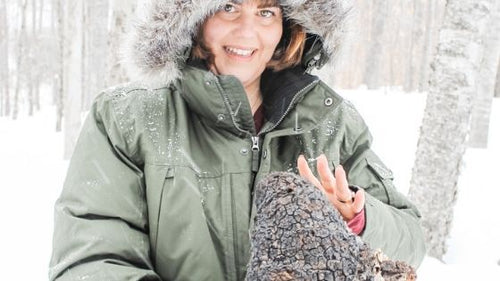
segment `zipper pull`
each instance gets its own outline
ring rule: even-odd
[[[259,138],[258,136],[253,136],[251,137],[252,141],[252,170],[253,172],[257,172],[258,171],[259,163],[260,156]]]

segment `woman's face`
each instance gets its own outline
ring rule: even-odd
[[[281,10],[278,6],[274,7],[265,7],[257,0],[255,1],[229,1],[214,15],[208,19],[203,26],[203,38],[206,45],[214,57],[214,63],[210,66],[211,70],[217,74],[236,76],[246,88],[254,83],[259,83],[261,74],[272,57],[282,35],[282,15]]]

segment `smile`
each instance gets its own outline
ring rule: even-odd
[[[231,47],[224,47],[224,49],[227,53],[243,57],[249,57],[254,53],[255,49],[242,49]]]

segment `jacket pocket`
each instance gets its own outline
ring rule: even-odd
[[[155,211],[157,215],[155,241],[156,272],[166,280],[210,280],[209,275],[215,276],[213,280],[223,280],[220,259],[218,255],[227,251],[223,248],[218,246],[225,237],[223,221],[226,217],[219,215],[219,210],[223,210],[227,205],[217,199],[220,195],[221,183],[225,177],[220,175],[210,175],[196,171],[190,167],[182,166],[175,166],[165,171],[161,194]],[[193,264],[204,265],[193,271]],[[217,198],[211,198],[206,194],[212,194]]]
[[[146,179],[147,193],[146,191],[148,209],[149,223],[149,232],[150,242],[154,251],[152,251],[152,256],[153,260],[156,260],[156,248],[157,248],[160,214],[162,207],[163,198],[166,192],[168,192],[168,188],[164,187],[171,185],[173,181],[175,170],[173,167],[161,166],[150,166],[146,168]]]
[[[212,175],[203,173],[198,176],[198,186],[200,193],[201,204],[206,218],[206,224],[212,240],[216,246],[217,249],[222,250],[217,253],[220,260],[226,260],[224,253],[228,254],[230,249],[226,249],[228,246],[227,239],[232,237],[232,231],[231,208],[231,189],[229,185],[229,175]]]
[[[367,165],[372,173],[373,173],[381,184],[387,198],[387,203],[392,204],[396,198],[398,198],[396,189],[393,183],[394,176],[392,171],[384,164],[376,154],[370,151],[366,156]]]

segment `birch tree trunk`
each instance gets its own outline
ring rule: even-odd
[[[83,26],[82,35],[82,85],[81,99],[82,111],[85,106],[90,85],[90,77],[92,70],[89,68],[91,56],[90,39],[91,41],[91,25],[90,10],[95,0],[90,1],[84,1],[82,8],[82,28]]]
[[[36,77],[35,86],[36,84],[34,95],[34,102],[35,110],[38,111],[40,110],[40,88],[42,80],[42,74],[44,70],[44,65],[36,64],[38,65],[36,73]],[[43,32],[43,28],[44,2],[43,0],[39,0],[38,8],[39,14],[38,12],[39,15],[37,19],[38,23],[37,22],[36,27],[37,31],[34,31],[38,34],[41,34]],[[38,37],[38,40],[40,40],[40,37]]]
[[[62,131],[62,122],[64,110],[64,100],[63,96],[64,90],[64,84],[63,80],[64,76],[64,67],[63,63],[64,59],[64,9],[65,11],[64,4],[67,2],[63,0],[53,0],[52,4],[55,10],[54,17],[56,18],[54,21],[55,29],[57,45],[56,58],[55,62],[57,67],[55,72],[53,86],[54,84],[53,90],[54,88],[53,94],[56,107],[56,132]]]
[[[436,48],[439,37],[439,29],[442,24],[446,2],[445,0],[434,0],[430,1],[426,0],[427,4],[426,17],[426,24],[423,30],[425,34],[423,38],[423,44],[421,56],[420,68],[418,72],[418,83],[413,90],[423,91],[427,91],[429,87],[429,77],[431,70],[430,64],[436,53]]]
[[[6,0],[0,0],[0,65],[0,116],[6,116],[10,115],[10,101],[9,68],[8,63],[9,65],[9,36],[7,14]]]
[[[39,0],[40,3],[39,8],[38,26],[39,29],[38,30],[39,33],[42,32],[43,26],[44,7],[44,0]]]
[[[495,84],[497,76],[498,64],[500,57],[500,3],[497,1],[491,11],[490,21],[482,37],[485,45],[485,49],[480,68],[477,91],[478,89],[477,97],[474,102],[471,125],[471,132],[469,142],[469,147],[480,148],[486,148],[488,145],[489,128],[491,111],[495,88]]]
[[[21,71],[26,59],[26,52],[25,48],[26,44],[26,15],[28,0],[22,0],[21,4],[21,25],[17,42],[17,46],[16,77],[16,86],[14,96],[12,117],[14,120],[17,119],[19,112],[19,97],[21,89],[22,75],[22,71]]]
[[[499,59],[498,65],[496,81],[495,92],[495,97],[499,98],[500,96],[500,61]]]
[[[64,71],[63,75],[64,89],[64,133],[65,137],[64,148],[64,158],[69,159],[73,152],[79,132],[81,123],[80,115],[81,111],[82,79],[82,66],[83,60],[82,56],[83,36],[83,1],[69,1],[65,4],[66,12],[65,10],[64,33]]]
[[[111,29],[109,35],[110,40],[108,60],[108,75],[106,81],[107,86],[123,83],[129,80],[129,79],[124,68],[121,64],[120,49],[123,41],[123,37],[127,30],[127,26],[128,18],[133,15],[136,5],[136,1],[132,0],[112,0],[111,3],[112,16]]]
[[[383,72],[384,73],[383,65],[385,64],[383,60],[386,48],[384,48],[385,43],[384,38],[384,34],[386,23],[386,19],[389,17],[388,12],[388,0],[378,0],[374,2],[374,13],[372,23],[371,43],[368,52],[366,69],[365,70],[365,82],[368,89],[375,89],[381,86],[381,84],[385,84]]]
[[[34,67],[37,63],[34,56],[33,49],[37,44],[37,40],[38,34],[36,30],[36,24],[37,22],[36,17],[37,11],[36,4],[36,0],[31,0],[31,39],[26,41],[29,42],[27,46],[24,46],[28,49],[27,52],[27,67],[23,68],[28,72],[26,74],[28,78],[26,83],[28,90],[28,100],[29,108],[28,115],[33,116],[35,105],[35,91],[36,75],[37,77],[36,71],[37,71]]]
[[[444,22],[440,32],[438,52],[432,65],[433,71],[431,75],[430,86],[416,154],[416,158],[411,179],[409,196],[417,204],[422,214],[422,224],[426,238],[429,255],[441,259],[446,251],[445,241],[449,233],[453,215],[453,208],[457,195],[457,185],[462,158],[466,148],[466,139],[468,133],[473,101],[475,97],[478,74],[483,48],[480,36],[486,27],[490,11],[495,0],[448,0]]]
[[[391,1],[390,8],[391,21],[388,23],[391,28],[389,28],[390,41],[387,43],[391,44],[387,53],[387,60],[389,65],[388,74],[389,80],[384,83],[388,86],[404,85],[405,76],[406,76],[408,68],[406,66],[407,59],[409,55],[408,51],[410,42],[409,41],[411,33],[411,20],[410,5],[405,1],[398,0],[396,1]]]
[[[413,25],[411,39],[410,50],[408,60],[407,68],[409,68],[404,88],[408,91],[413,91],[417,90],[421,91],[427,87],[428,75],[425,71],[427,71],[429,67],[431,58],[429,53],[435,45],[431,41],[431,32],[430,28],[435,17],[433,11],[438,3],[443,1],[436,0],[434,1],[424,0],[415,0],[413,3]]]
[[[351,16],[351,20],[347,27],[347,33],[350,38],[345,41],[346,45],[343,46],[342,51],[339,57],[335,68],[326,66],[316,72],[324,81],[333,87],[348,88],[355,88],[364,83],[365,79],[364,75],[366,67],[366,62],[367,50],[366,46],[370,44],[371,25],[366,23],[371,22],[373,15],[372,8],[373,4],[372,1],[355,1],[353,10]]]
[[[88,49],[89,57],[88,63],[89,77],[89,82],[83,106],[84,110],[90,108],[92,101],[97,94],[105,88],[105,82],[106,72],[108,68],[107,62],[108,48],[108,28],[109,0],[95,0],[89,8],[90,27],[89,40],[89,51]]]

